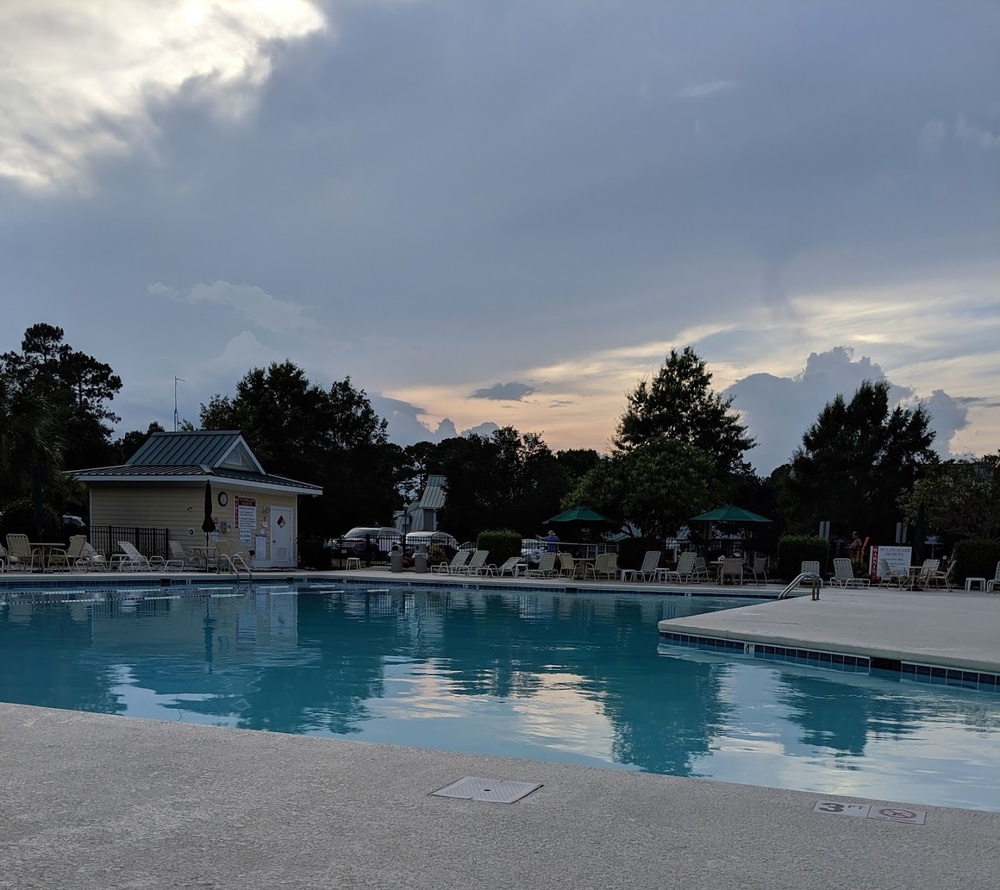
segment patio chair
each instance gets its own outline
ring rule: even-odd
[[[558,555],[559,568],[558,572],[559,576],[573,578],[576,574],[576,564],[573,556],[568,553],[563,552],[559,552]]]
[[[527,569],[526,577],[555,577],[558,573],[556,566],[556,561],[558,554],[555,552],[543,552],[536,567]]]
[[[947,580],[946,573],[940,570],[940,560],[936,558],[927,558],[922,564],[918,577],[918,584],[923,589],[927,589],[931,587],[940,588]]]
[[[726,557],[723,560],[720,570],[720,583],[725,584],[727,579],[731,579],[732,583],[742,585],[744,576],[743,563],[741,557]]]
[[[1000,561],[998,561],[995,570],[995,574],[993,579],[987,581],[986,588],[987,592],[993,592],[1000,583]]]
[[[619,574],[617,558],[617,553],[613,552],[607,552],[597,554],[593,568],[595,579],[617,580]]]
[[[187,553],[181,542],[174,540],[168,540],[168,547],[169,558],[164,565],[168,568],[175,568],[180,571],[187,570],[192,570],[194,567],[190,565]]]
[[[58,568],[63,568],[67,571],[71,571],[77,559],[81,558],[86,539],[86,535],[75,535],[70,538],[69,545],[65,548],[54,548],[49,551],[46,569],[51,570]]]
[[[465,566],[471,555],[471,552],[467,550],[459,550],[455,554],[450,563],[441,563],[431,567],[431,572],[439,574],[459,574],[459,570]]]
[[[7,562],[6,561],[7,553],[5,549],[1,543],[0,546],[0,574],[6,571]]]
[[[691,582],[710,581],[710,576],[708,566],[705,558],[700,556],[695,556],[694,565],[689,578]]]
[[[760,578],[763,577],[763,583],[768,583],[767,572],[767,557],[756,557],[748,571],[752,574],[754,583],[761,584]]]
[[[118,547],[125,556],[117,562],[118,571],[139,571],[152,572],[152,567],[148,558],[139,552],[135,546],[127,541],[118,541]]]
[[[41,567],[40,553],[30,546],[28,535],[20,533],[8,533],[6,537],[7,541],[7,557],[8,567],[30,571],[34,569],[37,559]]]

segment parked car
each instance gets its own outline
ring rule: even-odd
[[[461,547],[458,541],[452,534],[440,531],[419,531],[409,533],[406,537],[405,551],[407,555],[411,555],[415,552],[418,545],[423,544],[428,551],[434,545],[442,546],[451,552],[457,551]]]
[[[335,549],[339,550],[341,555],[363,556],[367,554],[378,555],[388,554],[394,544],[399,544],[403,538],[400,533],[395,527],[355,527],[334,541]]]

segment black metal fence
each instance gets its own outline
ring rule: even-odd
[[[148,558],[156,556],[168,558],[168,528],[155,528],[128,526],[90,526],[88,540],[94,548],[104,553],[109,557],[116,552],[120,552],[118,541],[127,541],[133,544],[139,552]]]

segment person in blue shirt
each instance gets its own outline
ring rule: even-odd
[[[558,551],[558,545],[560,540],[553,530],[549,530],[547,534],[543,539],[546,551],[554,553]]]

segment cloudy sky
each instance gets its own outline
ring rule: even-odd
[[[199,404],[232,390],[247,370],[289,357],[321,386],[348,375],[367,392],[401,444],[499,424],[540,433],[550,446],[606,449],[629,389],[658,370],[671,347],[695,346],[761,443],[749,456],[764,474],[786,460],[825,402],[868,378],[890,380],[897,399],[930,406],[942,453],[980,454],[1000,448],[1000,4],[970,0],[757,0],[750,2],[627,0],[2,0],[0,14],[0,257],[3,303],[0,350],[16,349],[27,326],[42,321],[64,327],[68,344],[109,363],[123,378],[120,431],[173,422],[175,376],[180,416],[197,423]]]

